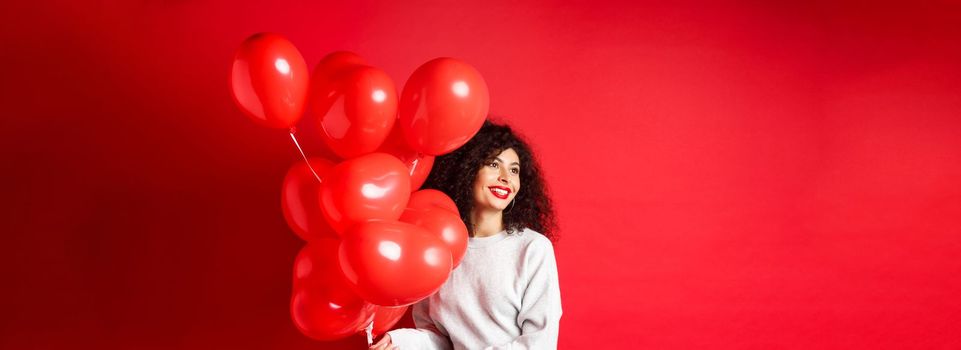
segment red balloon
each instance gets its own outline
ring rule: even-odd
[[[352,291],[339,266],[337,256],[340,242],[333,239],[317,239],[301,249],[294,263],[293,290],[290,307],[291,316],[294,324],[304,334],[317,340],[332,340],[345,337],[363,331],[373,318],[376,307],[362,299]]]
[[[343,158],[350,158],[375,151],[384,141],[395,123],[397,110],[397,95],[394,83],[386,73],[374,67],[359,65],[353,65],[333,74],[329,81],[315,84],[310,97],[314,113],[317,117],[321,138],[330,149]],[[321,75],[318,79],[329,79]]]
[[[310,82],[310,87],[311,91],[322,90],[328,90],[327,84],[330,84],[338,78],[339,74],[349,68],[359,65],[366,65],[365,60],[357,54],[346,51],[338,51],[329,54],[322,58],[313,72]],[[312,91],[311,96],[316,95]]]
[[[413,208],[409,206],[404,212],[400,219],[400,221],[412,224],[422,228],[432,235],[442,240],[451,252],[453,267],[458,266],[467,250],[469,234],[466,226],[457,213],[438,206],[432,206],[432,208]]]
[[[489,92],[485,81],[477,70],[464,62],[450,58],[437,58],[422,65],[411,75],[403,89],[399,104],[399,121],[402,127],[407,141],[415,150],[430,155],[440,155],[450,152],[464,144],[480,129],[489,111]]]
[[[370,221],[353,226],[344,234],[338,256],[345,276],[355,291],[363,298],[372,303],[383,306],[402,306],[414,303],[436,292],[447,279],[452,267],[451,253],[443,241],[417,226],[396,221]]]
[[[276,128],[289,128],[295,125],[303,114],[309,83],[308,67],[300,53],[292,43],[282,36],[270,33],[259,33],[246,39],[235,54],[231,69],[230,86],[233,99],[240,109],[249,117],[261,125]]]
[[[298,236],[307,241],[319,238],[339,238],[324,218],[320,207],[318,195],[320,183],[305,162],[296,162],[288,171],[283,182],[281,197],[283,213],[287,223]],[[322,180],[333,167],[334,163],[322,158],[312,157],[308,159],[310,164]]]
[[[398,323],[405,314],[409,307],[408,306],[396,307],[389,307],[377,306],[375,313],[374,324],[372,332],[373,336],[379,336],[388,331]]]
[[[339,163],[323,181],[319,195],[322,210],[328,222],[341,235],[351,226],[361,222],[377,219],[382,220],[396,220],[402,214],[410,195],[410,178],[404,165],[395,157],[382,153],[372,153]]]
[[[435,206],[448,210],[459,216],[459,212],[455,202],[451,198],[441,191],[434,189],[424,189],[412,193],[408,202],[408,208],[425,209],[429,209]]]
[[[399,126],[395,126],[391,131],[387,138],[378,150],[378,152],[388,153],[396,157],[408,168],[411,179],[411,187],[412,191],[419,189],[427,178],[434,162],[435,157],[413,150],[407,143]]]

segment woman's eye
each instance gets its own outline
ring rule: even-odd
[[[493,168],[497,168],[497,163],[495,162],[490,162],[488,165],[488,166]]]
[[[512,168],[511,170],[512,174],[519,174],[519,169],[515,168]]]

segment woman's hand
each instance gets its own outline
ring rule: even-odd
[[[389,334],[385,334],[382,338],[370,347],[369,350],[391,350],[398,349],[397,346],[393,345]]]

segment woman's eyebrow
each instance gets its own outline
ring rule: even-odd
[[[496,157],[493,159],[500,163],[506,163],[503,160],[498,157]],[[511,165],[520,165],[519,162],[512,162]]]

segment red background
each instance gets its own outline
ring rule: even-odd
[[[298,46],[312,67],[326,52],[351,49],[388,72],[399,87],[418,65],[440,55],[470,61],[488,79],[493,113],[502,115],[530,138],[547,172],[563,229],[557,250],[564,306],[560,347],[701,348],[961,348],[961,145],[961,6],[944,3],[882,5],[866,2],[773,5],[703,2],[655,5],[591,1],[479,2],[475,3],[360,1],[347,5],[290,2],[156,1],[6,2],[2,5],[2,139],[3,175],[2,348],[364,348],[361,338],[325,345],[300,336],[289,320],[290,266],[302,242],[286,227],[279,206],[281,179],[298,156],[284,132],[257,127],[237,110],[228,95],[227,76],[233,52],[245,37],[261,30],[284,34]],[[303,133],[309,152],[317,152],[317,138]]]

